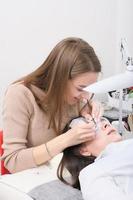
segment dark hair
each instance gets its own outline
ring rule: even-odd
[[[94,156],[85,156],[81,155],[80,150],[83,144],[80,144],[66,148],[63,152],[63,156],[58,167],[57,171],[57,175],[60,180],[66,184],[70,185],[75,188],[80,189],[80,186],[78,177],[81,170],[88,165],[93,163],[96,157]],[[70,181],[66,180],[63,176],[65,169],[67,169],[70,173],[72,178],[72,182],[70,184]],[[69,129],[69,124],[67,124],[64,130],[65,133]]]
[[[30,74],[17,81],[23,80],[25,85],[31,89],[30,86],[32,84],[43,90],[46,94],[44,100],[40,101],[35,97],[39,105],[46,105],[41,107],[46,111],[48,111],[49,117],[49,127],[52,126],[57,134],[58,136],[61,132],[61,123],[63,114],[64,102],[64,97],[68,80],[72,79],[80,74],[88,72],[101,72],[101,65],[98,58],[95,53],[93,48],[89,44],[83,40],[79,38],[71,37],[73,38],[67,38],[58,43],[53,49],[47,58],[42,65]],[[58,121],[56,124],[55,113],[58,117]]]

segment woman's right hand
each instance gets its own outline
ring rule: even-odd
[[[85,123],[74,126],[64,134],[65,136],[65,140],[67,143],[67,147],[79,144],[84,142],[89,141],[94,139],[96,135],[95,126],[93,122],[89,122],[91,123]]]

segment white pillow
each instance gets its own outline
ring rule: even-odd
[[[51,161],[44,165],[40,166],[39,167],[26,170],[13,174],[9,174],[1,176],[0,179],[0,183],[2,183],[12,187],[14,187],[20,191],[23,192],[27,193],[34,188],[42,184],[47,183],[49,182],[57,179],[57,168],[61,159],[63,154],[61,153],[60,153],[51,160]]]

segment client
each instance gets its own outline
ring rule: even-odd
[[[133,139],[125,140],[122,141],[122,137],[117,131],[109,122],[107,119],[102,117],[97,125],[97,133],[95,138],[91,141],[86,142],[75,146],[66,148],[58,169],[57,173],[60,180],[67,184],[71,185],[75,188],[81,189],[84,200],[129,200],[133,200],[133,147]],[[72,120],[66,128],[66,129],[73,128],[79,123],[81,127],[84,123],[87,123],[83,117],[79,117],[79,118]],[[70,183],[63,177],[63,173],[66,167],[70,173],[72,178],[72,182]]]

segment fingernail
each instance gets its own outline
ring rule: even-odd
[[[95,118],[95,116],[96,115],[92,114],[92,118]]]
[[[96,119],[98,124],[100,122],[100,118],[99,118]]]

